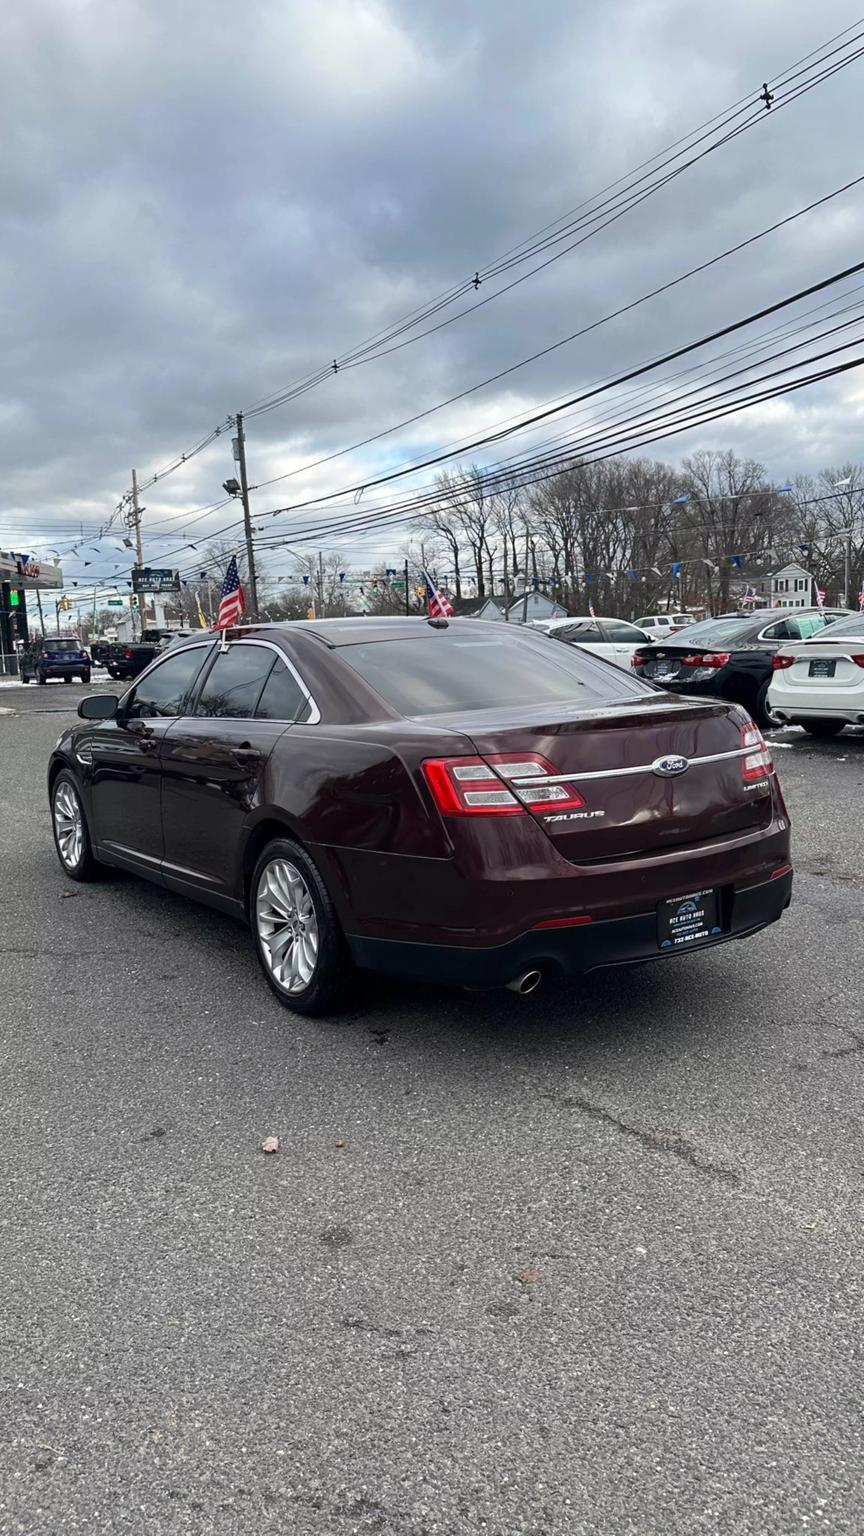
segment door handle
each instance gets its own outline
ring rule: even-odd
[[[261,755],[256,749],[252,749],[250,743],[243,743],[238,747],[232,750],[232,756],[237,765],[243,767],[251,766],[260,761]]]

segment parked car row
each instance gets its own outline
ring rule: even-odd
[[[839,620],[849,616],[848,609],[811,609],[793,610],[762,609],[748,615],[706,620],[688,627],[673,639],[637,649],[631,663],[641,677],[671,691],[690,696],[720,698],[743,705],[763,729],[775,723],[769,693],[774,674],[773,659],[787,641],[804,641]]]

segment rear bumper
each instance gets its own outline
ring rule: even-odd
[[[755,885],[730,890],[728,918],[722,935],[674,952],[658,948],[656,911],[596,922],[577,927],[531,931],[506,944],[490,947],[449,946],[364,937],[347,937],[353,960],[361,968],[424,980],[479,987],[503,985],[527,969],[539,968],[553,974],[576,977],[600,968],[665,959],[750,935],[779,920],[791,901],[792,873]]]
[[[864,689],[837,688],[836,697],[825,690],[816,698],[812,689],[808,691],[786,687],[771,687],[768,697],[769,707],[780,718],[791,722],[810,719],[839,719],[851,724],[864,723]]]
[[[39,663],[35,670],[48,678],[80,677],[85,672],[90,671],[90,662],[77,661],[73,663]]]

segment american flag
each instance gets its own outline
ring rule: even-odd
[[[214,628],[224,629],[236,624],[245,609],[245,600],[240,582],[236,557],[231,557],[221,589],[218,615]]]
[[[757,594],[755,589],[752,585],[748,585],[741,600],[742,603],[753,604],[757,603]]]
[[[864,612],[864,584],[859,591],[858,597],[859,605],[859,610]]]
[[[437,588],[428,572],[424,569],[421,573],[424,580],[428,615],[431,618],[448,618],[452,616],[454,611],[450,602]]]
[[[824,608],[826,593],[825,589],[822,589],[817,586],[816,591],[816,595],[817,605],[820,609]]]

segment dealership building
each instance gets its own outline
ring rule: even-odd
[[[13,655],[19,642],[27,643],[32,632],[41,633],[38,614],[41,610],[41,594],[46,592],[55,594],[63,588],[62,568],[57,564],[44,563],[27,553],[0,550],[0,656]],[[31,603],[29,617],[27,594],[35,594],[35,603]],[[34,607],[38,615],[34,626]]]

